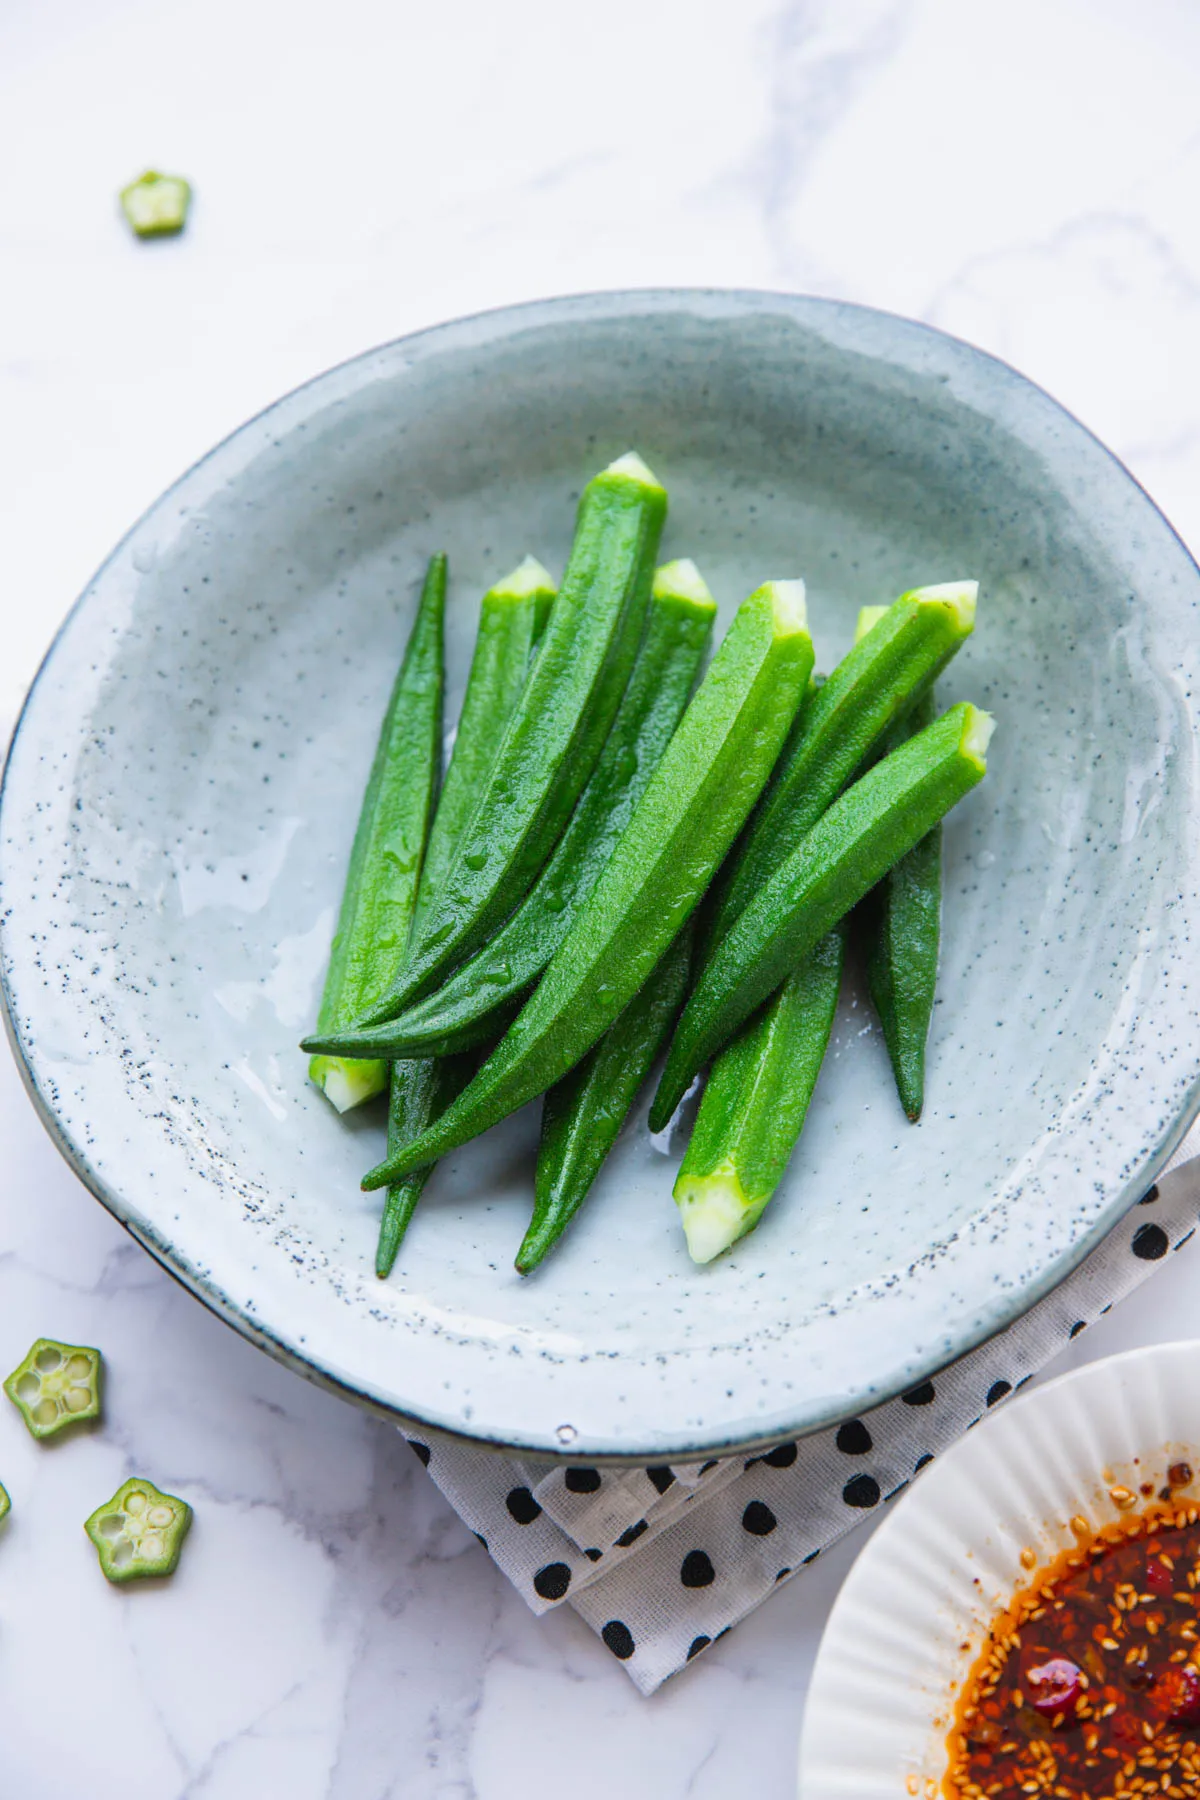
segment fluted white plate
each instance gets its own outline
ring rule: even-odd
[[[938,1793],[947,1767],[946,1736],[956,1696],[995,1614],[1029,1576],[1019,1558],[1028,1547],[1042,1563],[1075,1541],[1068,1522],[1076,1514],[1099,1526],[1121,1515],[1107,1492],[1114,1485],[1162,1487],[1168,1465],[1183,1458],[1200,1471],[1200,1340],[1144,1348],[1087,1365],[1002,1406],[922,1474],[871,1538],[842,1589],[822,1642],[810,1688],[800,1749],[799,1800],[901,1800]]]

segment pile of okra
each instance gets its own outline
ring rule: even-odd
[[[485,595],[452,754],[442,776],[445,555],[434,556],[384,720],[359,819],[316,1032],[304,1041],[312,1079],[341,1112],[388,1090],[388,1153],[362,1184],[386,1192],[375,1268],[387,1276],[435,1162],[538,1096],[544,1096],[531,1223],[515,1259],[522,1274],[537,1267],[577,1213],[659,1053],[668,1052],[648,1121],[661,1131],[703,1070],[708,1075],[674,1191],[691,1257],[707,1263],[757,1224],[798,1140],[831,1032],[852,922],[906,1115],[919,1118],[941,930],[941,818],[983,777],[992,718],[965,702],[936,715],[932,685],[973,629],[978,584],[967,580],[914,589],[887,606],[864,606],[854,647],[825,680],[814,674],[803,581],[768,580],[747,596],[699,681],[717,609],[693,561],[655,565],[668,496],[639,456],[627,453],[585,486],[561,586],[531,557]]]

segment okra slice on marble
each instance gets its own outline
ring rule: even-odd
[[[856,923],[862,946],[869,991],[882,1028],[901,1103],[908,1118],[915,1123],[921,1116],[924,1098],[926,1051],[935,997],[940,944],[942,897],[942,827],[940,822],[886,873],[856,910]],[[885,753],[932,723],[935,716],[934,692],[929,688],[906,716],[896,722],[883,742]],[[875,623],[878,609],[867,607],[860,612],[858,633],[861,638]]]
[[[392,1063],[387,1140],[389,1156],[435,1120],[463,1088],[476,1067],[476,1059],[467,1054],[439,1059],[401,1059]],[[430,1163],[388,1186],[376,1250],[376,1275],[383,1280],[391,1274],[399,1249],[434,1165]]]
[[[595,477],[582,492],[569,561],[528,681],[514,711],[484,787],[401,972],[383,1000],[364,1009],[358,1023],[368,1026],[396,1016],[407,1004],[432,989],[447,971],[476,949],[525,897],[558,839],[597,762],[631,672],[646,615],[658,543],[666,514],[667,494],[639,456],[629,452]]]
[[[142,239],[178,235],[185,227],[192,199],[192,187],[186,179],[149,169],[121,190],[119,197],[122,212],[135,235]]]
[[[857,642],[805,708],[769,786],[716,884],[705,944],[715,944],[848,783],[889,725],[906,711],[941,672],[974,629],[978,583],[959,581],[912,590],[880,612],[871,630]]]
[[[716,1058],[707,1080],[691,1136],[673,1190],[691,1257],[697,1264],[711,1261],[756,1225],[781,1180],[801,1132],[823,1062],[836,1012],[845,959],[846,929],[843,922],[827,934]]]
[[[11,1498],[1,1482],[0,1485],[0,1522],[3,1521],[11,1509]]]
[[[191,1506],[181,1499],[162,1492],[145,1477],[136,1476],[123,1483],[111,1500],[99,1507],[85,1522],[84,1529],[96,1549],[102,1572],[111,1583],[121,1584],[137,1579],[166,1576],[174,1573],[193,1515]]]
[[[480,792],[529,675],[531,657],[545,625],[556,591],[551,575],[535,558],[529,556],[482,597],[474,650],[454,742],[425,849],[412,928],[418,934],[431,901],[440,888],[456,846],[474,810]]]
[[[692,930],[690,921],[636,996],[591,1051],[545,1095],[535,1183],[535,1204],[531,1222],[514,1263],[520,1273],[529,1274],[558,1242],[588,1194],[683,1004],[690,966]]]
[[[664,1127],[693,1079],[831,928],[853,908],[898,859],[908,853],[984,775],[992,717],[969,704],[960,704],[879,762],[842,794],[751,900],[705,961],[682,1015],[649,1117],[652,1131]]]
[[[437,1124],[367,1175],[364,1187],[379,1187],[468,1140],[553,1085],[585,1055],[628,1005],[689,919],[770,773],[806,688],[813,660],[801,582],[768,582],[745,600],[593,889],[532,995],[489,1060]]]
[[[96,1348],[38,1338],[17,1368],[4,1381],[4,1390],[20,1413],[31,1435],[40,1440],[52,1438],[67,1427],[99,1418],[102,1408],[103,1358]]]
[[[440,776],[446,557],[439,553],[429,564],[413,628],[385,715],[356,830],[318,1019],[317,1036],[323,1036],[352,1021],[387,989],[404,955],[415,903],[425,843]],[[388,1081],[387,1062],[315,1055],[309,1063],[309,1076],[342,1113],[382,1092]]]
[[[336,1034],[320,1044],[342,1055],[442,1056],[502,1035],[516,1008],[565,938],[630,819],[684,712],[715,619],[716,605],[696,565],[685,558],[657,570],[643,640],[630,679],[596,769],[548,864],[519,908],[494,937],[434,993],[384,1025]]]

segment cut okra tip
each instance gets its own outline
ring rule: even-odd
[[[963,578],[864,598],[853,648],[825,677],[816,677],[806,584],[796,573],[751,584],[702,674],[717,608],[702,570],[686,555],[658,561],[669,497],[650,465],[631,447],[584,486],[560,584],[533,552],[478,600],[477,637],[448,767],[442,770],[446,557],[434,557],[385,718],[360,815],[317,1029],[304,1042],[314,1079],[339,1111],[389,1087],[387,1152],[361,1185],[383,1193],[376,1273],[390,1275],[437,1162],[531,1101],[542,1100],[543,1122],[529,1226],[516,1258],[524,1274],[558,1246],[596,1184],[661,1050],[666,1058],[648,1124],[660,1131],[697,1077],[708,1079],[673,1194],[685,1244],[696,1262],[710,1262],[754,1228],[782,1181],[818,1083],[841,987],[850,914],[873,934],[869,976],[905,1111],[919,1114],[938,956],[941,818],[984,776],[992,718],[967,702],[938,711],[933,688],[977,626],[978,582]]]

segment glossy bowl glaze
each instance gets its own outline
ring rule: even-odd
[[[0,816],[0,952],[12,1036],[43,1117],[85,1182],[159,1258],[238,1328],[312,1375],[396,1416],[543,1453],[663,1459],[779,1439],[857,1412],[908,1385],[1009,1321],[1059,1279],[1152,1178],[1197,1108],[1200,1049],[1190,977],[1200,923],[1195,802],[1200,576],[1164,520],[1120,465],[1055,403],[1003,365],[935,332],[860,308],[760,294],[648,292],[551,301],[464,320],[395,343],[324,375],[240,429],[162,498],[99,571],[47,658],[14,737]],[[384,1137],[378,1108],[341,1120],[307,1083],[296,1040],[313,1017],[361,787],[426,556],[444,545],[452,558],[450,717],[464,673],[479,592],[529,550],[561,569],[580,487],[591,472],[635,445],[672,494],[664,554],[695,556],[721,602],[722,620],[763,577],[804,575],[821,667],[850,645],[857,609],[919,583],[973,574],[982,582],[978,630],[940,687],[995,711],[989,779],[948,822],[944,957],[923,1123],[904,1122],[870,1012],[850,988],[802,1144],[764,1223],[727,1258],[700,1270],[687,1260],[669,1192],[680,1148],[649,1139],[643,1102],[568,1240],[531,1280],[511,1272],[530,1204],[535,1108],[447,1160],[429,1187],[391,1282],[371,1273],[379,1200],[357,1190]]]

